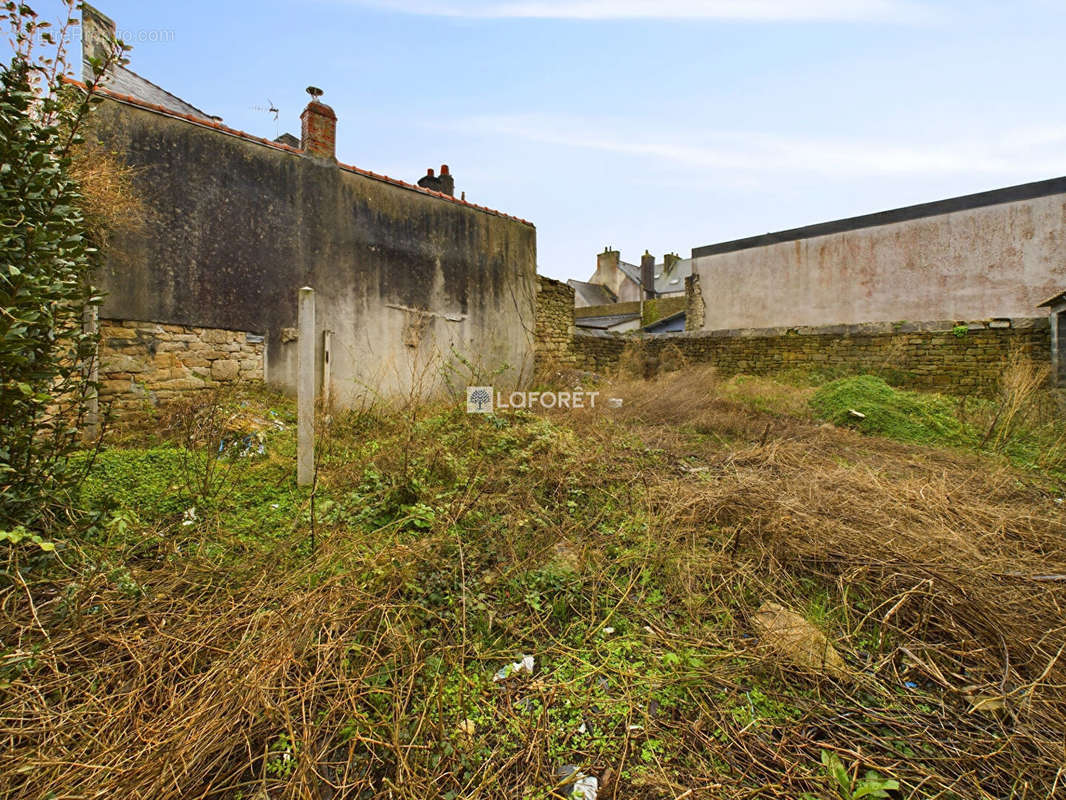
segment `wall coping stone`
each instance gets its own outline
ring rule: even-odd
[[[936,332],[953,332],[959,325],[965,325],[968,330],[1000,329],[1004,328],[1041,330],[1050,328],[1049,317],[1022,318],[995,318],[991,320],[968,322],[960,322],[955,320],[882,322],[817,326],[805,326],[689,331],[678,333],[650,333],[638,332],[622,333],[584,329],[576,332],[574,336],[627,339],[674,338],[680,339],[720,338],[780,338],[790,336],[862,336]]]

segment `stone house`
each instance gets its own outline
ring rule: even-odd
[[[621,260],[621,253],[607,246],[603,253],[598,254],[596,271],[587,282],[572,280],[567,282],[575,291],[575,307],[596,306],[668,297],[680,297],[685,295],[685,280],[692,272],[692,261],[673,254],[666,254],[662,263],[656,265],[654,256],[646,251],[639,266]]]

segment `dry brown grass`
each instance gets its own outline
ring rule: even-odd
[[[73,150],[70,173],[77,183],[83,199],[83,207],[90,236],[97,247],[107,249],[115,237],[138,232],[146,224],[149,212],[135,185],[135,169],[121,162],[116,155],[97,144],[88,141]]]
[[[1061,791],[1066,738],[1066,580],[1066,516],[1037,480],[981,457],[863,437],[774,410],[802,397],[759,383],[748,384],[765,409],[705,368],[612,385],[605,393],[626,398],[622,410],[552,416],[561,427],[548,439],[541,427],[506,429],[506,437],[529,437],[516,461],[507,461],[489,421],[456,419],[465,428],[452,439],[418,419],[354,420],[337,447],[346,454],[322,473],[322,492],[346,490],[359,481],[367,458],[346,453],[368,431],[405,449],[384,447],[373,461],[382,473],[406,480],[416,456],[443,483],[463,484],[430,531],[402,538],[395,524],[367,536],[344,531],[297,565],[270,557],[224,567],[161,546],[127,562],[131,579],[147,593],[125,590],[100,569],[70,583],[24,583],[16,572],[0,594],[1,667],[25,666],[0,694],[0,797],[260,798],[427,797],[513,798],[548,784],[559,759],[550,708],[584,689],[551,678],[552,664],[587,663],[591,680],[606,677],[627,717],[607,755],[585,754],[580,763],[602,779],[601,798],[726,798],[831,796],[816,767],[821,749],[905,783],[913,797],[1043,798]],[[850,677],[836,681],[777,661],[754,639],[753,616],[767,600],[804,614],[822,628],[846,660]],[[562,560],[570,577],[564,621],[507,604],[502,587],[515,576]],[[487,690],[471,682],[466,698],[447,697],[439,668],[491,674],[515,649],[536,654],[539,674],[530,683]],[[676,673],[681,706],[654,712],[641,676],[665,652],[701,652],[704,661]],[[640,667],[601,661],[596,632],[626,616],[645,643]],[[477,710],[490,717],[472,736],[485,747],[470,766],[455,726]],[[282,733],[300,749],[287,776],[270,773],[271,745]],[[466,586],[447,607],[424,608],[426,583]],[[669,752],[624,778],[648,738],[671,742]],[[476,643],[477,604],[506,648]],[[458,441],[476,457],[470,472],[457,465]],[[457,535],[459,521],[475,513],[486,522]],[[588,626],[578,645],[564,634],[571,622]],[[743,713],[761,704],[772,711],[755,722]],[[522,711],[529,697],[544,705],[539,717]],[[574,514],[564,509],[576,490],[585,500]],[[517,744],[502,733],[519,724]]]

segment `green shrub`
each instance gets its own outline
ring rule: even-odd
[[[864,375],[834,381],[820,388],[810,400],[810,405],[818,417],[837,425],[853,427],[866,433],[883,436],[905,442],[935,445],[977,445],[975,433],[957,417],[953,403],[940,395],[895,389],[879,377]],[[865,418],[854,416],[853,411],[863,414]]]
[[[0,310],[0,481],[0,525],[44,529],[56,522],[69,502],[75,477],[68,457],[77,444],[84,398],[93,388],[84,374],[94,352],[95,338],[81,327],[85,307],[98,303],[89,283],[95,252],[86,234],[80,189],[69,174],[72,147],[80,142],[78,134],[89,112],[93,95],[64,91],[64,37],[56,38],[26,3],[4,2],[0,18],[10,22],[14,54],[9,64],[0,66]],[[108,63],[93,62],[101,74]],[[114,59],[122,50],[116,41]]]

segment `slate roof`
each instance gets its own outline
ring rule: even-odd
[[[603,330],[607,330],[630,321],[639,321],[640,317],[640,313],[630,313],[591,317],[582,317],[575,319],[575,327]]]
[[[657,295],[669,293],[681,293],[685,291],[684,280],[692,274],[692,259],[683,259],[676,263],[668,276],[663,274],[664,264],[656,264],[655,269],[655,291]],[[641,267],[620,260],[619,265],[620,270],[637,285],[641,287]]]
[[[693,264],[693,259],[682,259],[675,263],[669,275],[663,274],[664,265],[656,265],[655,284],[655,290],[657,294],[680,293],[685,291],[685,279],[692,274]]]
[[[566,282],[575,292],[575,298],[580,298],[586,305],[593,306],[614,304],[616,300],[607,288],[599,284],[589,283],[571,279]]]
[[[216,119],[194,106],[123,66],[113,66],[103,82],[103,86],[113,92],[134,98],[144,103],[162,107],[170,111],[207,120]]]
[[[686,311],[682,310],[659,320],[644,327],[643,331],[650,333],[684,332],[686,323]]]

